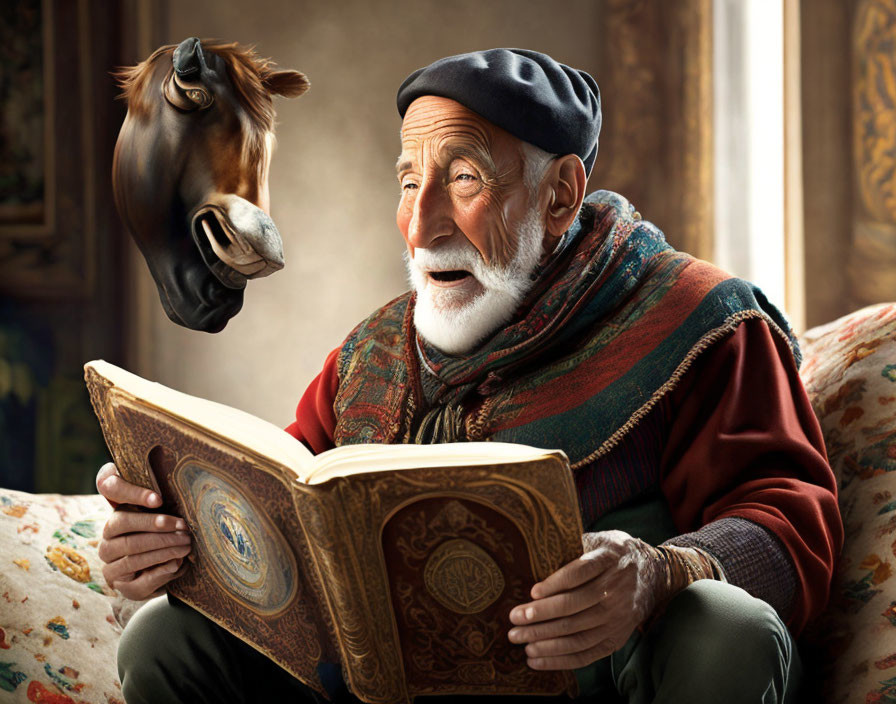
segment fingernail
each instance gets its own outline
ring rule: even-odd
[[[182,519],[178,519],[175,524],[176,531],[177,530],[186,530],[187,526],[185,521]]]
[[[543,664],[543,658],[530,658],[526,661],[530,668],[535,669],[540,669]]]
[[[512,642],[517,642],[520,633],[520,629],[514,628],[508,632],[508,639]]]
[[[525,611],[525,616],[526,620],[530,620],[535,617],[534,616],[534,608],[532,607],[528,607]]]
[[[155,505],[156,504],[161,504],[161,498],[158,494],[154,493],[150,493],[148,499],[148,503]]]
[[[178,561],[174,561],[169,563],[166,568],[166,572],[171,573],[176,572],[179,567]]]

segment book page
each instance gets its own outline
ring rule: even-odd
[[[312,467],[314,456],[305,446],[281,428],[248,413],[223,404],[186,394],[141,377],[102,360],[90,362],[86,365],[111,382],[114,394],[124,393],[171,416],[203,429],[223,440],[245,447],[290,469],[302,479]]]
[[[367,444],[342,446],[317,455],[313,460],[314,468],[303,481],[308,484],[320,484],[336,477],[373,472],[447,466],[463,466],[497,464],[503,462],[516,462],[534,459],[561,452],[557,450],[546,450],[518,444],[497,442],[465,442],[427,445],[404,444],[400,445]]]

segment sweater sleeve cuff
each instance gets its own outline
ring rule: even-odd
[[[771,605],[785,622],[794,603],[797,582],[795,570],[788,554],[775,536],[760,524],[741,518],[727,517],[711,522],[696,531],[674,537],[663,544],[687,547],[696,547],[706,551],[721,564],[727,582],[744,589],[754,597],[762,599]]]

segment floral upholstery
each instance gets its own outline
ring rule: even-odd
[[[836,572],[829,606],[811,634],[822,650],[821,692],[830,704],[869,703],[896,703],[896,577],[892,574],[896,556],[896,359],[896,303],[865,308],[834,322],[807,332],[803,339],[804,361],[800,372],[822,427],[830,461],[838,481],[840,505],[845,527],[845,544]]]
[[[111,509],[101,496],[35,495],[0,488],[0,701],[58,704],[124,704],[115,666],[117,644],[125,621],[142,602],[129,602],[105,584],[97,551],[98,537]]]
[[[896,702],[896,543],[896,303],[868,308],[809,332],[803,338],[804,363],[800,371],[824,432],[831,463],[837,476],[847,541],[837,569],[830,606],[814,629],[813,640],[821,649],[820,698],[831,704],[871,704]],[[58,704],[82,703],[123,704],[115,664],[116,647],[124,623],[142,602],[129,602],[104,583],[96,547],[102,526],[111,510],[100,496],[35,495],[0,489],[0,701]]]

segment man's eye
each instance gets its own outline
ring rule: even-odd
[[[411,182],[407,182],[403,184],[402,185],[402,189],[405,190],[414,189],[418,188],[418,184]]]
[[[456,180],[463,181],[474,181],[478,179],[475,175],[467,173],[462,173],[455,176]]]

